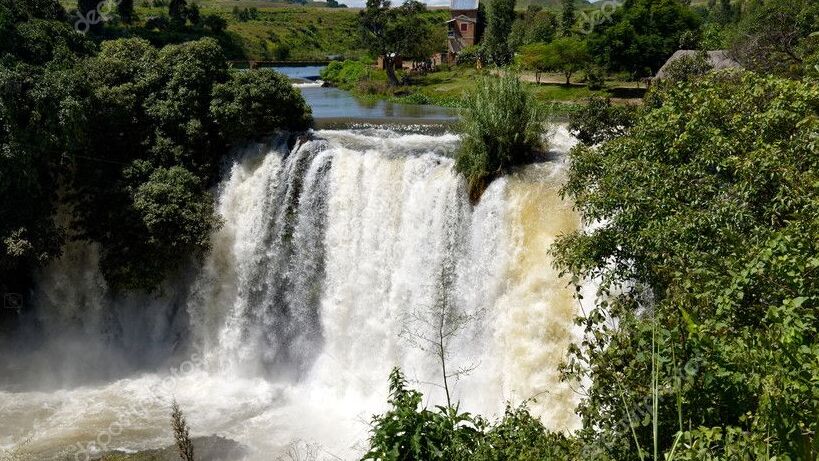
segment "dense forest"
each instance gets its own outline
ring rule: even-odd
[[[103,248],[102,269],[108,282],[118,289],[152,289],[186,260],[207,251],[210,232],[220,223],[214,218],[211,188],[218,174],[220,162],[231,144],[280,129],[300,130],[310,126],[310,112],[300,95],[282,75],[269,71],[240,74],[232,72],[217,41],[206,39],[158,48],[139,38],[97,41],[74,30],[65,11],[56,1],[22,2],[7,0],[0,2],[0,89],[0,163],[0,195],[2,202],[0,273],[4,292],[25,293],[32,271],[59,255],[62,244],[76,238],[99,242]]]

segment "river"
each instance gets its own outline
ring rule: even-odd
[[[202,264],[192,263],[181,277],[168,281],[157,294],[111,295],[99,271],[99,249],[94,243],[76,242],[38,276],[35,306],[23,312],[29,326],[0,359],[0,446],[22,459],[89,459],[111,450],[131,452],[170,445],[169,405],[177,399],[196,437],[216,435],[236,443],[230,454],[200,451],[200,459],[250,460],[293,459],[357,459],[365,451],[369,418],[386,407],[388,373],[399,365],[430,405],[443,402],[437,360],[412,341],[429,333],[429,318],[445,296],[456,313],[469,320],[450,344],[449,366],[473,369],[452,386],[462,409],[493,417],[501,415],[505,404],[538,396],[531,407],[549,429],[577,428],[575,393],[559,379],[557,368],[576,332],[571,319],[577,314],[571,291],[552,267],[549,246],[558,235],[579,228],[579,218],[557,192],[564,179],[563,155],[575,142],[562,126],[555,128],[550,139],[557,160],[526,167],[493,182],[477,206],[469,204],[463,179],[452,171],[452,156],[459,144],[457,135],[372,127],[316,130],[292,147],[278,138],[236,149],[216,191],[218,212],[224,224],[212,237],[213,249]],[[348,122],[405,120],[430,124],[453,116],[442,108],[360,104],[339,89],[303,88],[318,120],[342,117]]]
[[[421,124],[450,124],[457,120],[457,110],[441,106],[400,104],[384,100],[370,100],[356,97],[348,92],[337,88],[322,86],[319,75],[322,67],[316,66],[307,67],[277,67],[273,69],[290,77],[300,89],[311,108],[318,127],[327,128],[339,128],[357,125],[378,124],[406,125]]]

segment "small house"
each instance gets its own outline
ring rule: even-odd
[[[477,44],[479,40],[478,32],[479,28],[479,17],[478,12],[479,4],[479,0],[451,0],[450,5],[451,19],[446,23],[448,28],[448,58],[450,62],[454,62],[457,55],[464,48]]]

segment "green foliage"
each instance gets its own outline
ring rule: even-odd
[[[819,51],[819,42],[809,36],[819,30],[819,4],[810,0],[795,0],[785,1],[765,0],[751,3],[748,11],[743,17],[738,26],[739,30],[732,41],[731,46],[733,52],[747,68],[764,73],[775,73],[783,76],[797,77],[802,76],[804,60],[813,53]]]
[[[131,23],[134,19],[134,4],[133,0],[119,0],[119,2],[117,5],[117,12],[122,21],[126,23]]]
[[[366,78],[371,72],[370,66],[360,61],[346,60],[344,62],[336,61],[331,62],[328,66],[321,71],[320,75],[323,80],[331,83],[341,88],[347,89],[351,89],[360,81]]]
[[[547,432],[539,419],[531,415],[525,403],[517,408],[507,405],[503,419],[485,431],[485,435],[472,460],[501,461],[535,461],[548,460],[555,461],[580,459],[580,445],[576,439],[560,433]]]
[[[228,82],[216,85],[213,90],[213,99],[211,103],[211,113],[224,138],[228,140],[236,141],[264,135],[280,129],[299,131],[308,128],[311,123],[311,111],[299,93],[293,89],[291,82],[283,75],[271,70],[261,70],[252,72],[234,73]]]
[[[555,247],[557,265],[579,279],[600,279],[598,305],[580,320],[586,332],[583,342],[572,349],[566,376],[592,382],[580,407],[584,442],[617,459],[637,459],[635,438],[643,448],[653,445],[652,413],[657,411],[660,452],[668,453],[679,430],[723,427],[721,436],[710,429],[684,432],[674,454],[685,459],[699,459],[704,450],[733,459],[749,459],[740,453],[759,453],[763,439],[770,455],[782,459],[816,459],[819,410],[817,349],[819,285],[814,269],[819,266],[819,176],[819,89],[817,85],[736,73],[714,73],[694,81],[665,88],[652,96],[649,107],[627,134],[595,147],[581,146],[571,151],[569,178],[563,192],[572,198],[586,221],[601,223],[593,229],[566,236]],[[654,360],[658,368],[657,404],[647,404]],[[652,354],[655,334],[658,354]]]
[[[590,90],[597,91],[602,90],[605,86],[605,78],[606,74],[604,69],[597,65],[593,64],[589,64],[585,69],[585,79],[588,86]]]
[[[248,8],[239,8],[238,6],[234,6],[232,13],[235,18],[240,22],[244,22],[258,19],[259,15],[258,9],[254,7]]]
[[[464,109],[459,129],[462,139],[460,148],[455,161],[455,169],[466,177],[473,202],[477,202],[490,181],[497,176],[506,172],[512,167],[532,160],[543,146],[542,138],[544,115],[542,108],[538,106],[528,88],[515,74],[507,73],[500,77],[481,77],[475,89],[467,94],[464,99]]]
[[[570,80],[572,75],[586,66],[590,59],[585,43],[579,39],[574,37],[562,37],[555,40],[543,48],[542,67],[546,70],[550,70],[561,72],[566,78],[566,85],[570,85]]]
[[[534,44],[524,46],[519,50],[518,57],[522,69],[534,71],[536,76],[536,82],[540,84],[540,78],[542,73],[551,70],[547,59],[549,59],[551,51],[548,45],[544,44],[536,43]]]
[[[691,9],[678,0],[632,0],[627,2],[613,14],[612,20],[596,27],[588,39],[590,52],[613,71],[624,70],[639,76],[653,75],[672,54],[678,49],[682,35],[687,31],[699,32],[700,20]]]
[[[220,16],[211,14],[212,15],[206,15],[203,20],[203,25],[213,33],[218,34],[224,32],[227,27],[227,21]]]
[[[515,20],[509,39],[510,46],[514,49],[530,44],[551,42],[556,37],[558,26],[558,18],[554,13],[548,10],[544,11],[541,7],[530,5],[523,17]]]
[[[490,0],[487,12],[487,24],[486,31],[483,42],[483,46],[486,53],[486,57],[493,63],[499,66],[507,64],[511,61],[513,54],[509,41],[510,35],[515,17],[514,6],[515,8],[515,0]]]
[[[388,402],[392,409],[384,414],[373,418],[370,442],[370,449],[363,459],[387,461],[396,460],[415,461],[464,459],[465,454],[472,451],[478,441],[479,429],[469,414],[459,413],[456,408],[437,407],[437,411],[419,408],[423,397],[421,393],[408,388],[402,373],[396,367],[390,375],[390,396]]]
[[[484,59],[484,51],[482,47],[478,45],[473,45],[462,48],[456,57],[456,63],[459,65],[474,65],[480,60]]]
[[[539,420],[531,415],[524,404],[516,408],[508,406],[502,419],[491,425],[483,418],[459,411],[456,407],[437,407],[433,410],[420,408],[423,397],[420,392],[409,389],[400,369],[394,369],[390,376],[390,408],[385,414],[373,417],[369,451],[362,459],[386,461],[400,460],[413,461],[441,460],[452,461],[535,461],[548,460],[557,461],[578,459],[579,449],[577,442],[559,433],[549,433]]]
[[[569,125],[570,132],[581,142],[588,146],[592,146],[625,135],[634,123],[636,116],[634,108],[627,106],[620,106],[612,104],[610,99],[592,96],[582,108],[572,115]]]
[[[561,25],[562,31],[564,36],[570,36],[575,25],[576,21],[576,16],[575,12],[576,8],[574,0],[561,0],[562,11],[561,14]]]
[[[171,19],[171,21],[176,27],[180,27],[184,26],[187,19],[187,10],[188,12],[187,0],[169,0],[168,9],[168,14]]]
[[[373,55],[383,57],[390,84],[395,86],[399,83],[395,74],[395,59],[399,57],[412,60],[422,60],[441,50],[444,42],[444,28],[430,20],[425,4],[416,0],[406,0],[398,8],[391,8],[390,0],[368,0],[366,8],[360,12],[360,24],[362,35],[362,41],[366,44]]]
[[[215,40],[208,39],[156,49],[143,39],[103,41],[97,54],[94,45],[63,22],[65,16],[57,3],[40,0],[35,8],[24,8],[20,2],[0,0],[2,34],[14,39],[0,44],[0,214],[0,276],[6,289],[24,290],[29,273],[57,255],[66,238],[91,240],[101,243],[101,270],[112,289],[151,289],[191,258],[200,256],[208,249],[210,233],[218,223],[213,214],[213,198],[208,191],[216,178],[220,157],[226,153],[229,145],[251,135],[278,129],[304,129],[311,119],[301,96],[283,77],[266,73],[231,77],[223,52]],[[69,210],[70,221],[55,221],[58,208]]]
[[[148,243],[169,256],[178,253],[196,256],[202,256],[205,250],[209,249],[209,233],[217,224],[213,208],[213,197],[203,190],[200,178],[180,165],[169,168],[158,168],[151,172],[148,180],[138,185],[133,191],[133,208],[140,217],[146,231]]]

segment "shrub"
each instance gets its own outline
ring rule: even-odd
[[[459,413],[456,408],[436,407],[436,411],[420,407],[424,395],[419,392],[408,388],[401,370],[395,368],[390,375],[390,391],[389,404],[391,408],[385,414],[373,417],[370,441],[370,448],[363,459],[384,461],[391,460],[443,460],[466,459],[464,455],[472,451],[479,440],[480,433],[479,426],[468,413]]]
[[[617,106],[612,104],[610,98],[592,97],[580,110],[572,114],[569,126],[569,131],[585,145],[595,145],[625,134],[634,123],[635,109],[628,106]]]
[[[456,63],[459,65],[475,65],[478,60],[483,60],[483,51],[482,47],[475,45],[464,47],[456,56]]]
[[[269,69],[263,69],[259,71],[234,73],[230,81],[215,86],[210,110],[223,136],[230,141],[266,134],[278,129],[303,130],[311,124],[311,111],[300,94],[284,75]]]
[[[589,65],[586,70],[586,82],[590,90],[597,91],[602,90],[605,86],[605,72],[603,68],[597,65]]]
[[[146,20],[144,27],[149,30],[157,30],[162,31],[168,29],[170,22],[168,16],[164,15],[159,16],[151,17]]]
[[[587,222],[601,223],[598,227],[561,237],[554,248],[557,264],[579,280],[601,280],[597,305],[581,321],[587,333],[571,350],[565,377],[590,382],[578,411],[595,442],[621,453],[615,459],[635,458],[636,445],[647,447],[657,440],[660,450],[667,452],[675,441],[675,432],[689,428],[738,428],[722,435],[702,431],[689,437],[717,447],[706,451],[719,454],[763,438],[776,459],[817,459],[819,408],[818,382],[819,282],[815,272],[819,265],[819,174],[819,88],[813,83],[776,79],[743,72],[714,72],[687,83],[675,84],[656,94],[657,104],[647,107],[627,134],[595,147],[579,146],[570,152],[568,179],[564,191]],[[679,389],[679,396],[663,390],[656,406],[660,438],[653,437],[643,418],[638,418],[634,432],[623,421],[640,409],[650,393],[653,330],[665,355],[653,380],[664,390]],[[758,459],[754,456],[725,456],[720,459]],[[705,459],[695,453],[687,459]]]
[[[334,61],[329,64],[325,69],[323,69],[320,75],[323,80],[341,88],[347,89],[351,89],[360,81],[370,75],[370,68],[364,63],[360,61],[346,60],[344,62]]]
[[[507,73],[499,77],[483,77],[479,79],[475,89],[466,95],[463,102],[462,120],[458,127],[462,137],[461,147],[456,157],[455,169],[466,177],[471,200],[476,203],[488,185],[496,176],[506,173],[512,167],[532,160],[543,147],[542,137],[544,117],[544,112],[537,104],[525,84],[514,73]]]
[[[208,29],[214,34],[218,34],[224,31],[227,27],[227,21],[219,15],[211,14],[205,16],[203,24]]]
[[[518,407],[507,405],[503,419],[487,431],[475,455],[471,459],[478,461],[510,460],[519,461],[531,461],[550,460],[555,461],[580,459],[579,452],[579,443],[577,439],[560,433],[548,432],[539,419],[531,415],[525,403]]]
[[[502,419],[492,425],[482,417],[459,411],[457,406],[438,406],[433,409],[421,408],[423,394],[409,388],[400,370],[395,368],[390,376],[390,409],[382,415],[374,416],[369,443],[371,447],[363,459],[385,461],[428,461],[432,460],[449,461],[542,461],[566,461],[579,459],[579,441],[575,438],[557,433],[548,432],[538,418],[530,414],[525,403],[518,407],[508,406]]]

